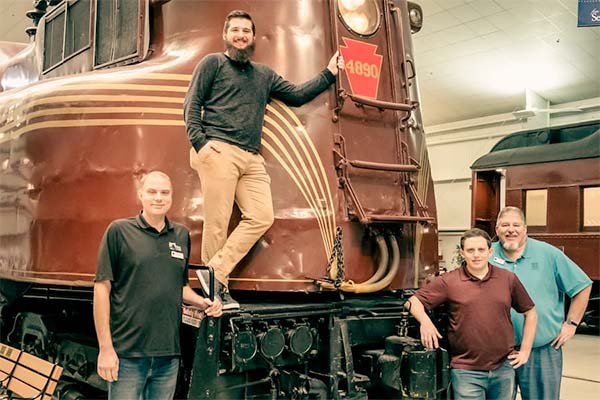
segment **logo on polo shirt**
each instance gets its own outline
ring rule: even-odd
[[[171,251],[171,257],[183,260],[184,258],[184,254],[183,254],[181,246],[180,246],[173,242],[169,242],[169,248]]]
[[[537,262],[532,262],[531,264],[531,268],[535,270],[537,270],[539,267],[539,263]]]

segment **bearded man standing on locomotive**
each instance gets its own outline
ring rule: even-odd
[[[498,215],[495,229],[499,240],[492,245],[493,253],[489,260],[490,264],[514,272],[522,282],[535,303],[538,314],[538,324],[529,361],[516,370],[516,382],[523,400],[559,400],[562,371],[562,346],[573,337],[587,306],[593,282],[564,252],[549,244],[528,237],[524,213],[518,207],[505,207]],[[518,347],[521,343],[523,336],[523,318],[513,311],[511,315]],[[564,298],[565,294],[572,298],[566,320]],[[513,399],[517,396],[515,391]]]
[[[255,25],[250,15],[244,11],[236,10],[229,13],[225,20],[223,35],[227,51],[206,55],[196,67],[184,102],[184,115],[187,133],[193,147],[190,152],[190,164],[200,177],[204,200],[204,220],[202,246],[202,260],[214,269],[224,310],[239,308],[239,303],[232,299],[227,288],[229,275],[257,241],[272,225],[274,218],[269,176],[266,171],[264,158],[259,154],[264,116],[267,104],[271,98],[278,99],[291,106],[300,106],[313,99],[334,83],[339,69],[343,69],[343,58],[336,53],[330,60],[326,68],[314,78],[300,85],[296,85],[284,79],[267,66],[251,61],[255,46]],[[234,201],[241,210],[242,220],[227,238],[227,232]]]

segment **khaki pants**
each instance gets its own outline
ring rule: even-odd
[[[190,151],[190,165],[197,172],[201,182],[204,202],[204,221],[202,243],[202,260],[215,270],[215,278],[227,287],[229,275],[257,241],[272,225],[274,218],[269,176],[266,171],[264,158],[260,155],[248,152],[234,145],[219,141],[211,140],[197,153],[192,147]],[[243,218],[228,238],[227,231],[235,200],[241,211]]]

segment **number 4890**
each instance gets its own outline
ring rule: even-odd
[[[365,78],[379,78],[379,70],[376,64],[370,64],[366,62],[362,62],[357,60],[348,60],[345,66],[347,70],[351,74],[367,77]]]

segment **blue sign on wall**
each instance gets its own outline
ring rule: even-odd
[[[600,26],[600,0],[578,0],[578,27],[595,26]]]

